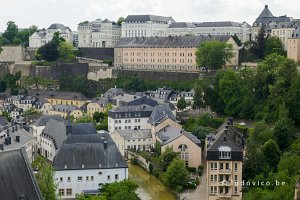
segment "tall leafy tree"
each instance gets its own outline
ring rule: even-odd
[[[226,63],[228,61],[234,56],[233,52],[233,48],[231,44],[227,44],[226,42],[221,42],[214,40],[210,41],[208,41],[203,43],[197,48],[196,55],[196,61],[198,66],[201,67],[207,67],[210,69],[214,70],[222,68]]]
[[[269,37],[266,39],[265,50],[264,56],[266,56],[270,54],[275,53],[279,55],[286,56],[286,50],[285,52],[283,44],[279,38],[280,37]]]
[[[168,167],[172,162],[172,161],[179,155],[173,151],[172,148],[166,148],[166,150],[160,155],[159,159],[161,167],[163,171],[166,171]]]
[[[279,148],[277,144],[274,140],[270,139],[270,140],[263,144],[262,149],[262,151],[266,160],[266,161],[270,167],[270,169],[274,171],[275,173],[277,170],[277,166],[281,158],[281,153]]]
[[[18,37],[18,26],[14,23],[16,22],[10,21],[7,22],[7,27],[5,31],[2,35],[2,37],[6,38],[9,42],[11,44],[13,44],[13,40]]]
[[[177,108],[180,110],[182,110],[186,108],[187,107],[187,103],[185,99],[182,97],[178,100],[177,104]]]
[[[295,132],[294,128],[293,123],[290,118],[281,118],[275,123],[274,134],[276,141],[282,151],[283,150],[287,149],[290,146],[292,142],[295,137]]]
[[[58,59],[59,55],[58,45],[54,42],[50,42],[42,46],[37,50],[36,57],[39,60],[54,61]]]
[[[117,22],[118,25],[121,25],[123,21],[124,22],[125,21],[124,17],[119,17],[118,21]]]
[[[184,187],[187,182],[188,182],[189,178],[189,173],[186,168],[185,165],[184,161],[178,158],[173,160],[167,169],[166,173],[165,174],[165,181],[167,185],[173,189],[178,189]]]
[[[112,184],[107,184],[103,186],[100,188],[101,194],[101,196],[108,200],[141,200],[135,192],[138,187],[137,185],[129,180],[123,180],[125,181],[110,183]]]
[[[262,59],[264,56],[265,55],[266,43],[267,36],[266,35],[265,29],[266,28],[262,27],[259,32],[257,36],[256,35],[256,40],[253,47],[252,48],[252,52],[258,57],[256,58]]]

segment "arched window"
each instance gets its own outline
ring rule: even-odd
[[[184,151],[188,148],[186,144],[180,144],[178,147],[178,149],[181,149],[181,151]]]

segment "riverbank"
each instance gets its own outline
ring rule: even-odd
[[[129,169],[129,179],[131,180],[139,186],[139,188],[137,191],[142,200],[176,200],[176,196],[165,186],[163,184],[161,181],[152,175],[148,173],[143,169],[138,166],[128,163]]]

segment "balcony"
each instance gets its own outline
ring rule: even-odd
[[[231,199],[232,195],[231,193],[218,193],[217,197],[218,196],[220,198],[225,198],[228,199],[226,198]]]
[[[232,170],[230,169],[219,169],[219,174],[231,174],[232,172]]]
[[[234,182],[230,181],[222,180],[224,181],[219,181],[219,185],[222,186],[232,186],[232,183]]]

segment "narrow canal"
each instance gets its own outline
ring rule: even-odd
[[[160,180],[146,172],[146,171],[139,167],[130,163],[128,163],[129,169],[129,176],[130,180],[131,180],[138,185],[139,185],[137,192],[142,200],[176,200],[176,198],[174,194],[166,187],[163,184]]]

